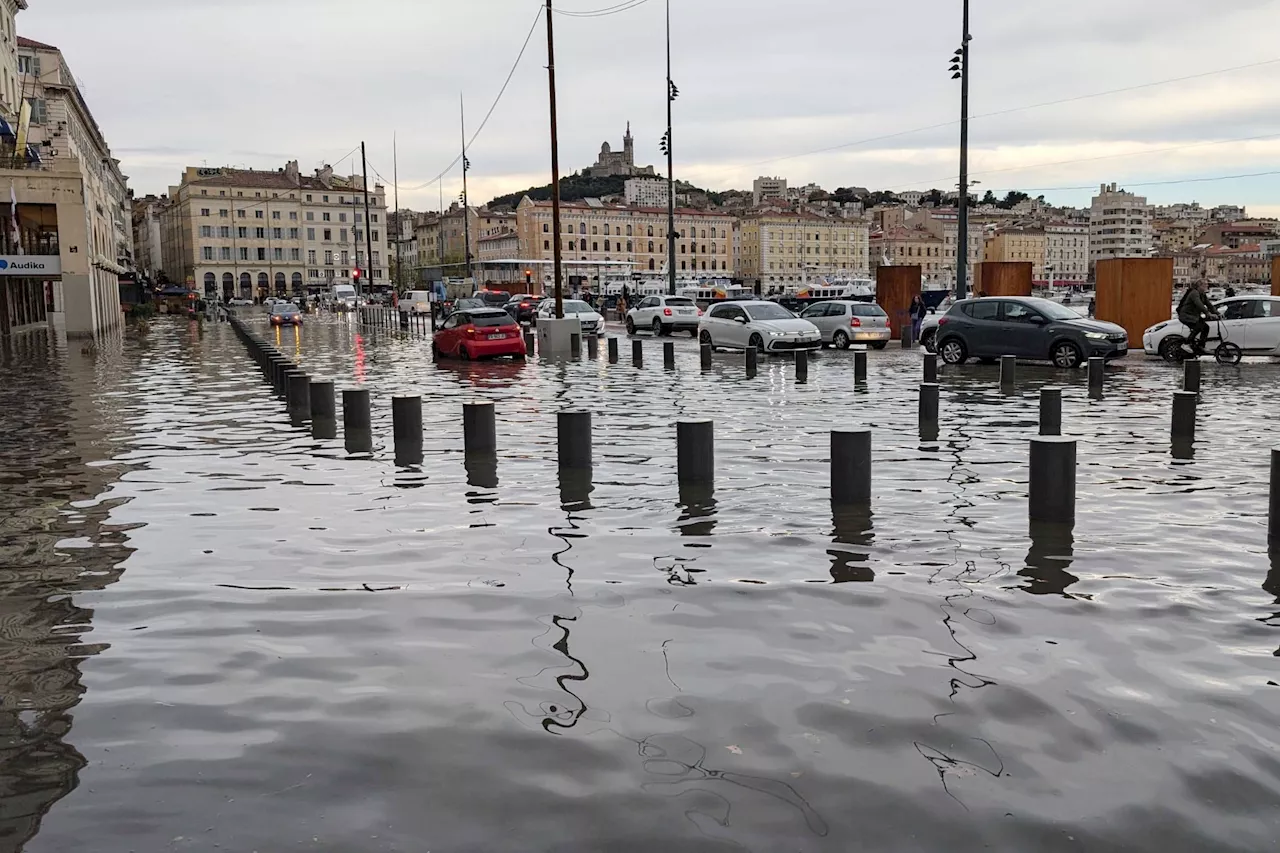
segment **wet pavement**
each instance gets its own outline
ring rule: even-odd
[[[373,389],[375,453],[358,459],[290,424],[229,328],[157,320],[148,334],[86,350],[10,343],[0,360],[0,679],[0,851],[607,851],[1266,850],[1280,839],[1280,753],[1274,727],[1280,700],[1280,564],[1265,553],[1268,452],[1278,441],[1277,363],[1206,364],[1194,457],[1171,458],[1168,406],[1180,372],[1137,356],[1110,367],[1103,397],[1089,399],[1084,373],[1021,365],[1016,393],[1001,394],[995,367],[943,368],[939,438],[921,441],[915,426],[920,352],[872,352],[868,382],[855,383],[850,353],[821,352],[801,386],[788,359],[764,358],[754,380],[729,353],[702,375],[695,341],[676,337],[677,369],[663,370],[660,343],[645,336],[645,365],[586,360],[572,364],[430,363],[428,341],[359,329],[350,318],[320,318],[279,338],[312,375]],[[1027,450],[1041,385],[1064,386],[1064,431],[1080,440],[1075,532],[1027,529]],[[873,514],[832,514],[827,491],[828,430],[866,425],[875,431]],[[717,483],[713,494],[682,494],[675,481],[675,420],[715,419]],[[594,412],[595,472],[590,491],[557,477],[554,414],[567,406]],[[467,466],[462,454],[461,403],[481,398],[496,403],[500,449],[496,471]],[[397,470],[391,458],[390,396],[423,394],[425,464]]]

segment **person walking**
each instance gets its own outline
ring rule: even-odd
[[[913,297],[910,309],[910,314],[912,325],[912,341],[919,341],[921,334],[923,322],[927,314],[928,310],[921,296],[918,294]]]

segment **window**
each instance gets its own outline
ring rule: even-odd
[[[271,216],[272,220],[281,220],[281,211],[272,211]]]
[[[592,251],[595,252],[599,251],[598,242],[593,241],[592,244]]]
[[[647,231],[647,237],[654,237],[654,229],[652,225],[649,225]]]
[[[346,242],[348,238],[348,229],[342,228],[340,231],[340,241]]]
[[[239,259],[247,261],[249,259],[247,247],[239,247]]]
[[[283,260],[283,250],[280,248],[273,248],[273,260],[279,261]]]
[[[610,250],[610,242],[611,241],[608,240],[604,241],[604,251],[609,252]]]
[[[345,212],[340,212],[339,215],[339,221],[341,222],[345,222],[347,221],[346,214]]]
[[[963,305],[962,309],[964,313],[972,319],[992,321],[997,319],[1000,302],[996,300],[979,299]]]
[[[322,198],[323,202],[327,203],[328,201],[329,203],[329,196],[325,194]]]
[[[226,209],[219,209],[219,218],[228,218],[230,212]]]
[[[570,240],[568,244],[568,251],[576,251],[575,241]]]
[[[323,229],[323,241],[332,241],[332,233],[331,229]]]
[[[579,234],[584,236],[587,232],[587,227],[585,222],[579,224]]]
[[[314,221],[314,212],[308,210],[305,217],[307,221]]]
[[[201,208],[201,217],[206,217],[210,216],[210,209],[206,208]]]
[[[307,261],[308,265],[316,265],[316,250],[311,249],[307,251]]]
[[[1257,300],[1241,300],[1228,303],[1221,307],[1221,313],[1224,320],[1240,320],[1260,316],[1255,310]]]
[[[370,218],[371,223],[376,223],[380,220],[378,220],[378,215],[376,214],[372,214]]]
[[[626,244],[626,251],[629,253],[633,251],[633,245],[632,241],[628,240]]]
[[[648,263],[648,269],[651,271],[655,270],[655,261],[651,258]]]
[[[255,211],[255,219],[264,219],[264,211],[260,209]]]
[[[288,234],[290,240],[295,240],[299,239],[300,232],[298,228],[294,227],[289,229]]]
[[[298,215],[297,211],[290,211],[289,216],[290,221],[298,221]]]
[[[648,243],[648,252],[651,253],[655,251],[655,243],[651,239]]]
[[[629,223],[626,227],[626,236],[633,236],[633,227]]]
[[[544,251],[550,249],[550,242],[546,240],[544,240]]]
[[[257,260],[262,261],[266,260],[266,248],[258,248],[256,251]]]
[[[354,223],[358,223],[362,222],[362,215],[357,212],[354,216]]]
[[[543,223],[542,228],[542,232],[545,233],[549,233],[550,227],[551,226],[547,223]]]
[[[202,247],[202,260],[213,260],[214,254],[213,247]]]
[[[354,240],[359,241],[363,239],[363,231],[359,229],[354,229]]]
[[[290,249],[290,254],[289,259],[292,261],[300,261],[301,257],[301,250],[296,248]]]
[[[322,221],[331,221],[331,216],[329,212],[322,212]]]
[[[271,232],[272,234],[272,238],[278,240],[283,238],[283,230],[280,228],[272,228]]]
[[[219,196],[225,197],[226,196],[226,192],[225,190],[221,190],[220,192],[219,190]]]
[[[324,253],[324,263],[326,266],[330,266],[334,264],[333,257],[333,252],[330,250],[326,250]]]
[[[248,236],[248,231],[247,227],[241,226],[236,228],[237,236],[242,239],[246,239]]]
[[[254,229],[254,233],[255,239],[266,239],[266,229],[259,227]]]
[[[310,227],[306,228],[306,239],[309,241],[315,241],[315,229]]]
[[[47,111],[45,99],[31,97],[26,99],[31,106],[31,113],[30,122],[33,124],[45,124]]]
[[[350,262],[349,251],[343,250],[340,255],[340,265],[347,266]]]
[[[232,249],[229,247],[222,247],[220,250],[220,259],[228,261],[232,259]]]
[[[236,211],[237,215],[237,218],[246,218],[247,214],[246,210],[241,209]]]
[[[375,229],[372,232],[372,241],[379,241],[380,239],[379,230]]]
[[[219,226],[218,231],[218,235],[220,238],[229,239],[231,236],[231,230],[230,226]]]
[[[312,279],[320,279],[320,271],[317,269],[308,269],[308,277]]]
[[[213,237],[213,226],[203,225],[200,228],[200,237]]]

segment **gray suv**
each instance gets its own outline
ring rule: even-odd
[[[1025,359],[1048,360],[1059,368],[1074,368],[1090,357],[1116,358],[1127,354],[1128,338],[1124,328],[1116,324],[1084,318],[1074,311],[1050,300],[1028,297],[988,297],[958,301],[939,321],[936,333],[936,350],[947,364],[962,364],[970,357],[989,362],[1007,354]]]

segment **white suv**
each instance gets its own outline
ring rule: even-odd
[[[693,337],[697,337],[699,321],[702,314],[692,299],[682,296],[659,295],[645,297],[635,307],[628,311],[625,324],[628,333],[633,334],[640,329],[649,329],[656,335],[668,335],[675,331],[687,331]]]

